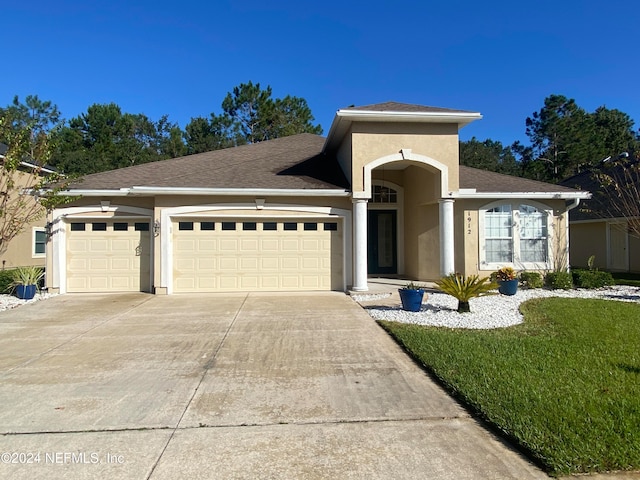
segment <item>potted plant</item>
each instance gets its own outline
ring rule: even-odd
[[[518,274],[513,268],[509,267],[502,267],[492,274],[492,279],[498,283],[499,287],[499,293],[506,295],[514,295],[517,293],[518,285]]]
[[[499,286],[494,282],[488,277],[481,278],[477,275],[473,275],[466,277],[460,274],[456,273],[443,278],[436,283],[439,290],[454,297],[458,300],[458,313],[466,313],[470,312],[469,300],[472,298],[494,294],[494,292],[490,292]]]
[[[402,304],[403,310],[416,312],[420,311],[425,291],[422,287],[418,285],[413,282],[411,282],[404,287],[398,290]]]
[[[34,266],[27,267],[17,267],[12,273],[13,280],[11,284],[14,287],[17,298],[29,300],[33,299],[38,288],[38,282],[44,277],[44,271],[42,267]]]

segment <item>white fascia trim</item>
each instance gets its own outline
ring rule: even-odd
[[[471,193],[461,192],[449,192],[448,197],[458,199],[518,199],[522,198],[527,199],[587,199],[591,198],[591,194],[588,192],[513,192],[506,193],[502,192],[493,192]]]
[[[405,112],[383,111],[357,110],[339,110],[335,115],[341,117],[355,121],[363,120],[367,121],[390,122],[396,122],[417,121],[433,123],[446,123],[467,124],[471,122],[483,118],[479,112]]]
[[[339,189],[254,189],[230,188],[200,188],[178,187],[156,187],[134,186],[133,187],[114,190],[83,190],[79,189],[69,190],[64,192],[72,195],[93,196],[127,196],[142,195],[146,196],[159,195],[208,195],[231,196],[278,196],[297,197],[301,196],[306,197],[346,197],[350,195],[349,190]]]
[[[77,195],[85,197],[89,197],[96,196],[100,197],[105,196],[125,196],[129,195],[130,189],[126,188],[122,188],[120,189],[98,189],[94,190],[88,189],[85,190],[81,189],[70,189],[62,191],[59,195],[69,195],[73,196]]]

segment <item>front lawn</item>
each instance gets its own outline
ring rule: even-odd
[[[385,321],[378,322],[420,362],[437,376],[455,396],[525,449],[553,475],[600,471],[640,469],[640,304],[613,301],[572,298],[546,298],[527,301],[520,307],[526,319],[522,325],[497,330],[466,330],[429,327]]]

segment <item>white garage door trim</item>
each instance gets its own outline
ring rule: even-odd
[[[151,291],[151,258],[150,251],[152,232],[149,217],[113,217],[83,218],[73,217],[66,220],[69,228],[67,239],[67,292],[82,293],[127,292]]]
[[[117,213],[119,218],[125,218],[127,213],[130,219],[136,218],[153,224],[153,210],[138,207],[115,205],[105,207],[98,205],[83,207],[71,207],[55,210],[52,217],[52,260],[53,272],[50,285],[54,288],[58,288],[60,294],[67,293],[67,227],[66,220],[73,218],[86,219],[96,218],[96,214],[109,215],[97,217],[103,219],[112,219]],[[153,235],[150,235],[150,254],[151,258],[150,271],[150,281],[153,288],[154,268],[154,246]]]
[[[234,204],[228,204],[202,205],[164,209],[161,214],[161,242],[163,246],[161,250],[161,286],[165,288],[168,294],[174,293],[173,269],[174,263],[173,252],[174,248],[173,239],[172,224],[181,217],[203,217],[208,216],[242,218],[256,218],[256,214],[234,214],[234,210],[246,211],[252,209],[261,211],[261,216],[272,218],[294,218],[286,213],[296,212],[302,214],[311,214],[317,217],[332,219],[342,219],[342,259],[343,282],[342,289],[344,290],[351,280],[351,268],[347,268],[352,263],[351,247],[352,238],[351,219],[351,211],[332,207],[319,207],[299,205],[275,204],[263,208],[262,204],[254,203]],[[203,212],[213,212],[205,216]]]
[[[200,292],[326,290],[341,289],[344,275],[342,268],[342,236],[343,228],[341,219],[322,217],[250,217],[224,216],[184,217],[174,218],[173,228],[174,250],[174,291],[183,293]]]

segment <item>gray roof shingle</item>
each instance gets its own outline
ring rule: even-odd
[[[324,137],[311,134],[301,134],[258,143],[181,157],[88,175],[73,187],[81,189],[118,189],[136,186],[190,188],[241,188],[264,189],[348,189],[349,185],[335,158],[322,154]]]
[[[137,186],[168,188],[304,189],[351,189],[335,157],[323,153],[324,137],[311,134],[301,134],[258,143],[181,157],[88,175],[71,186],[82,190],[115,190]],[[460,188],[475,188],[477,192],[513,193],[518,192],[575,192],[572,188],[505,175],[464,166],[460,166]]]
[[[389,101],[387,102],[362,106],[353,106],[342,109],[343,110],[368,111],[383,112],[395,112],[418,113],[475,113],[475,112],[464,110],[460,110],[438,107],[426,106]]]
[[[501,174],[489,171],[474,168],[460,165],[459,184],[461,188],[475,188],[477,192],[506,193],[522,192],[535,193],[548,193],[555,192],[562,193],[575,192],[576,190],[565,186],[557,185],[524,178]]]

